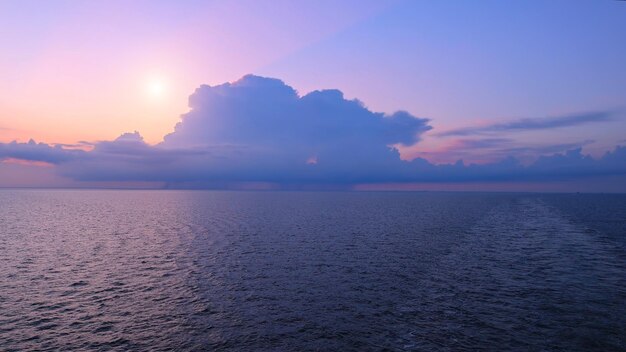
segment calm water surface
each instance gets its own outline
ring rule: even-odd
[[[342,351],[626,351],[626,195],[574,195],[426,193],[340,193],[274,192],[1,190],[0,195],[0,350],[95,350]]]

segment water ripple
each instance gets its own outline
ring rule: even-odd
[[[469,350],[625,351],[626,311],[626,196],[409,193],[344,193],[121,191],[56,191],[2,190],[0,200],[0,351],[112,350],[327,351],[460,351]]]

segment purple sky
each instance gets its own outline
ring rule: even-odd
[[[0,187],[116,187],[394,189],[588,191],[626,191],[626,117],[626,3],[617,1],[282,1],[0,1]]]

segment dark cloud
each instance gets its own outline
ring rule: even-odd
[[[539,130],[575,126],[584,124],[611,121],[613,113],[609,111],[600,111],[598,112],[590,112],[556,117],[536,118],[526,118],[502,123],[498,123],[484,126],[460,128],[436,134],[439,136],[462,136],[477,135],[497,132]]]
[[[441,182],[481,182],[555,180],[582,177],[610,175],[624,178],[626,174],[626,148],[620,147],[598,159],[583,155],[580,149],[539,158],[535,163],[523,165],[517,158],[505,157],[499,162],[465,165],[462,161],[452,164],[434,164],[422,158],[404,162],[393,145],[412,145],[419,142],[422,134],[431,129],[427,120],[402,111],[389,115],[370,111],[359,100],[346,100],[339,90],[316,91],[302,96],[279,80],[252,76],[247,76],[238,81],[213,87],[203,85],[189,99],[190,109],[163,142],[155,146],[147,145],[138,132],[124,134],[115,140],[93,143],[90,152],[33,142],[0,144],[0,157],[55,163],[59,173],[78,181],[143,182],[164,182],[173,187],[205,187],[241,182],[263,182],[289,187],[296,185],[350,185],[362,183]],[[467,149],[510,149],[514,141],[504,138],[462,139],[462,146]],[[575,145],[548,145],[539,147],[542,153],[562,150]],[[552,126],[569,124],[586,119],[578,118],[568,122],[551,122]],[[525,125],[546,126],[551,124],[534,120]],[[501,124],[515,129],[515,123]]]

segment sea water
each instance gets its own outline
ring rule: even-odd
[[[0,190],[0,351],[81,350],[157,351],[176,350],[256,351],[443,351],[611,351],[626,350],[626,195],[373,192],[276,192],[54,190]]]

